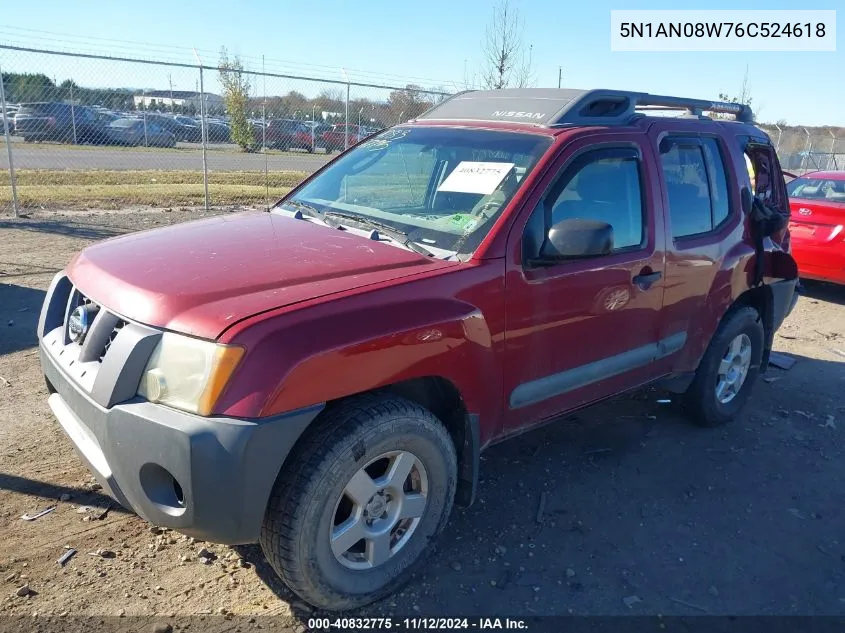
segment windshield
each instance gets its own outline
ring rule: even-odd
[[[539,158],[551,144],[551,138],[534,134],[439,127],[401,127],[388,130],[364,142],[339,159],[288,199],[309,205],[323,212],[356,215],[390,226],[406,234],[410,241],[456,253],[470,253],[476,248]]]
[[[135,126],[142,122],[136,119],[117,119],[110,124],[110,127],[117,128],[130,128]]]
[[[800,177],[787,184],[788,196],[793,197],[811,200],[822,200],[830,202],[838,202],[845,203],[845,180]]]

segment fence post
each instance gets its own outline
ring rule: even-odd
[[[71,79],[69,84],[70,96],[71,118],[72,122],[73,140],[74,144],[78,144],[76,123],[75,116],[75,109],[73,91],[73,80]]]
[[[344,150],[348,149],[349,145],[349,136],[350,132],[349,117],[350,89],[350,85],[351,84],[347,83],[346,99],[345,104],[345,121],[344,144]]]
[[[827,160],[826,168],[831,170],[831,162],[835,163],[835,153],[836,137],[832,130],[829,129],[828,131],[832,138],[831,145],[830,156],[828,162]]]
[[[809,157],[808,153],[810,144],[810,135],[806,128],[802,128],[807,137],[802,158],[801,165],[800,169],[803,171],[805,167],[805,164]]]
[[[207,134],[206,111],[206,106],[204,92],[204,81],[203,66],[199,65],[200,87],[200,102],[201,120],[202,154],[203,176],[205,210],[210,210],[208,186],[207,151]]]
[[[146,148],[148,145],[148,138],[147,127],[146,112],[147,106],[145,96],[145,89],[142,89],[142,112],[144,135],[144,144]]]
[[[266,116],[267,94],[266,83],[266,75],[264,55],[262,53],[262,68],[263,90],[262,119],[262,152],[264,156],[265,199],[265,205],[268,213],[270,209],[269,200],[269,161],[267,153],[266,136],[266,127],[267,123]]]
[[[4,136],[8,154],[10,181],[12,193],[13,211],[15,218],[19,217],[19,210],[16,186],[16,178],[13,163],[13,155],[8,124],[8,116],[6,106],[5,91],[2,70],[0,68],[0,108],[2,108],[2,115]]]

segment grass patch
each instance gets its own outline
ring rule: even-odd
[[[192,206],[205,204],[202,172],[186,170],[174,171],[143,170],[135,171],[87,170],[18,170],[16,174],[19,203],[23,208],[116,209],[129,206]],[[238,171],[234,172],[209,172],[209,196],[212,205],[264,204],[268,198],[267,185],[269,183],[269,199],[271,204],[307,176],[306,172],[278,171],[269,173],[266,183],[263,172]],[[10,174],[0,172],[0,207],[11,202]]]

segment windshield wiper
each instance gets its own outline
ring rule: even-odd
[[[300,217],[304,215],[318,219],[327,225],[333,228],[340,228],[340,225],[335,221],[328,218],[326,213],[310,205],[297,200],[287,200],[282,203],[282,206],[288,205],[295,208]]]
[[[324,212],[324,216],[331,216],[338,217],[365,225],[383,235],[417,253],[429,257],[435,257],[433,253],[421,245],[411,241],[407,234],[396,228],[386,224],[376,221],[364,216],[333,211]]]

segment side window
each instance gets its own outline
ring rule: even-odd
[[[613,226],[614,250],[639,246],[643,240],[643,207],[638,159],[632,156],[607,157],[601,150],[596,158],[579,167],[575,166],[576,171],[564,175],[565,185],[551,204],[551,225],[566,219],[589,219],[605,222]]]
[[[713,212],[713,221],[714,227],[719,226],[728,216],[730,212],[727,179],[721,152],[717,141],[712,138],[704,138],[703,143],[704,153],[710,185],[710,190]]]
[[[713,227],[713,221],[708,180],[703,148],[695,141],[665,139],[661,144],[661,160],[667,191],[672,237],[677,238],[709,232]]]

